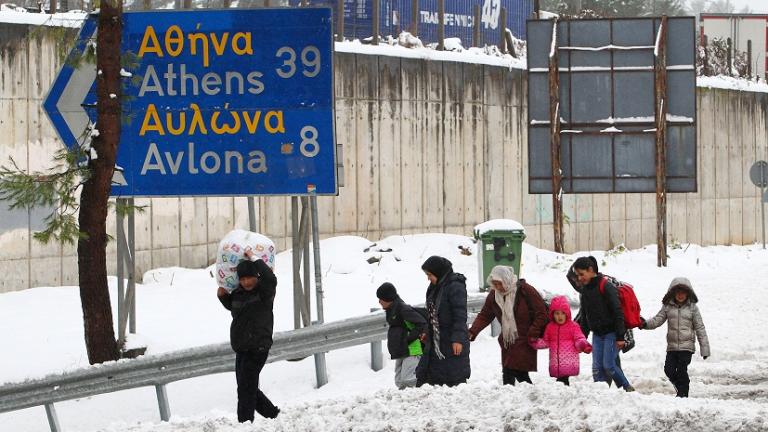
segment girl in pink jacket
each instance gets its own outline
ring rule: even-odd
[[[569,385],[569,377],[579,375],[579,352],[591,353],[592,347],[586,339],[578,324],[572,320],[570,307],[566,296],[558,296],[553,298],[549,307],[549,321],[546,327],[542,338],[529,341],[534,349],[550,349],[550,375],[566,385]]]

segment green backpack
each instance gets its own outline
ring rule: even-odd
[[[408,345],[409,353],[410,356],[420,356],[423,354],[423,350],[421,341],[417,338]],[[404,320],[403,322],[406,329],[410,331],[416,327],[413,323]]]

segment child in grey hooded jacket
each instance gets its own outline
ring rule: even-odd
[[[662,299],[662,308],[654,317],[641,323],[641,329],[654,329],[660,326],[666,321],[668,326],[667,337],[667,353],[664,367],[664,371],[677,391],[677,397],[688,397],[690,380],[688,374],[687,368],[695,351],[695,340],[698,339],[702,357],[706,360],[710,354],[710,348],[704,324],[697,304],[698,299],[689,280],[684,277],[676,277],[671,282],[667,292]]]

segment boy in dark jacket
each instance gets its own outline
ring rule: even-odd
[[[401,390],[407,387],[412,387],[416,385],[416,377],[415,372],[422,354],[421,337],[426,334],[426,319],[398,296],[396,289],[391,283],[386,282],[379,287],[376,294],[382,307],[386,312],[386,320],[389,325],[387,345],[391,358],[395,360],[395,385]]]
[[[628,392],[635,391],[634,387],[630,384],[623,372],[616,364],[618,353],[625,345],[624,335],[625,331],[624,319],[616,287],[609,280],[604,283],[604,292],[600,293],[600,285],[603,275],[599,273],[596,258],[583,256],[574,261],[573,267],[580,291],[581,309],[592,333],[593,381],[614,382]]]
[[[236,375],[238,400],[237,413],[239,422],[254,421],[254,411],[267,418],[276,418],[280,410],[259,390],[259,375],[266,362],[272,344],[273,320],[273,303],[276,290],[277,280],[271,269],[260,258],[254,261],[246,260],[238,263],[237,270],[240,285],[230,293],[220,286],[217,293],[219,300],[225,308],[231,311],[232,319],[230,330],[230,340],[232,348],[236,353]]]

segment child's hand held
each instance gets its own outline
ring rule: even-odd
[[[588,345],[584,347],[583,352],[587,354],[590,354],[592,351],[592,346]]]

